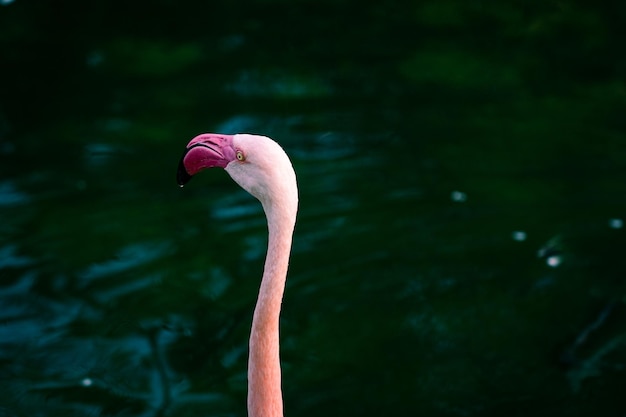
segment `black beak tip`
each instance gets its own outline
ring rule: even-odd
[[[181,159],[178,166],[177,175],[177,182],[180,187],[182,187],[189,182],[192,177],[187,171],[184,165],[182,157]]]

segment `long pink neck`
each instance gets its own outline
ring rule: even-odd
[[[259,294],[253,318],[250,339],[250,347],[248,370],[248,413],[250,417],[283,417],[283,411],[279,349],[279,319],[289,260],[295,217],[268,212],[268,226],[269,232],[268,247],[263,276],[260,287]]]

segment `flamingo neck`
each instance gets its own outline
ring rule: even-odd
[[[253,318],[250,339],[250,347],[248,370],[248,413],[250,417],[283,417],[283,411],[279,349],[279,319],[291,248],[292,236],[295,223],[295,213],[292,217],[288,211],[277,211],[266,209],[269,233],[268,242],[268,249],[261,284]]]

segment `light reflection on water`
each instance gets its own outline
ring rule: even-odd
[[[20,191],[14,183],[10,181],[2,181],[0,184],[0,206],[12,205],[23,204],[27,203],[31,200],[29,196],[25,193]]]
[[[273,72],[252,70],[243,70],[238,73],[236,80],[225,87],[227,93],[233,93],[245,97],[267,97],[298,98],[302,97],[311,98],[326,97],[330,95],[332,91],[330,85],[321,78],[309,76],[291,74],[278,70]]]
[[[35,262],[33,259],[17,254],[17,245],[11,244],[1,247],[0,248],[0,269],[9,268],[15,268],[27,266],[31,265]]]
[[[147,242],[149,243],[138,243],[132,244],[123,248],[115,255],[115,259],[100,263],[93,264],[78,274],[81,281],[86,284],[93,280],[102,278],[108,275],[117,274],[153,261],[165,255],[169,249],[169,244],[161,243]]]

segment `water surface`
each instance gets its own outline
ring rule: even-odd
[[[286,415],[576,416],[624,414],[624,220],[626,216],[624,124],[624,60],[617,37],[624,6],[468,6],[461,2],[396,2],[371,6],[346,2],[273,2],[206,4],[161,2],[121,7],[104,2],[56,4],[19,1],[1,4],[3,95],[0,102],[0,330],[0,415],[245,416],[247,338],[265,253],[267,227],[260,205],[220,170],[205,171],[182,189],[176,186],[175,171],[186,142],[200,132],[252,132],[274,137],[291,156],[300,184],[300,208],[281,323],[283,386]]]

